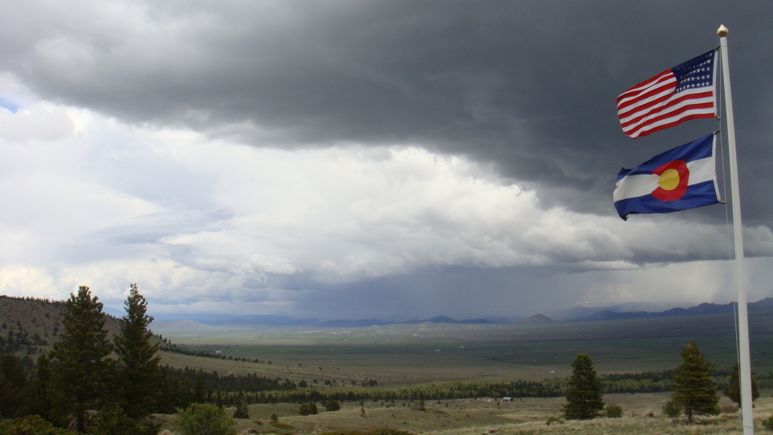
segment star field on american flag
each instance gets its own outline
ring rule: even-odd
[[[673,68],[673,71],[677,81],[675,92],[679,92],[685,89],[712,86],[713,76],[714,51],[712,51],[691,60]]]

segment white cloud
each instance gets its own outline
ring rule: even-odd
[[[0,236],[5,243],[1,251],[0,288],[6,293],[64,297],[81,284],[91,285],[104,300],[119,302],[131,282],[138,281],[149,297],[165,307],[214,308],[236,303],[255,311],[290,310],[304,291],[436,268],[500,268],[534,266],[555,268],[557,276],[549,284],[569,292],[574,284],[587,297],[613,301],[673,297],[674,282],[687,270],[701,276],[700,284],[679,286],[683,298],[699,300],[717,296],[721,276],[706,263],[641,268],[640,262],[723,257],[728,242],[717,226],[665,216],[619,221],[611,207],[608,216],[584,214],[557,207],[542,209],[536,193],[496,176],[492,168],[458,156],[435,154],[417,144],[371,147],[343,144],[334,147],[290,150],[251,147],[211,139],[190,131],[129,125],[90,111],[30,100],[16,113],[0,117],[0,158],[0,201],[6,206],[0,217]],[[749,229],[755,253],[773,253],[773,235],[762,227]],[[587,271],[580,280],[560,278],[568,270]],[[52,121],[53,127],[43,133],[30,125]],[[284,285],[292,277],[301,284]]]
[[[720,260],[707,260],[673,263],[658,263],[632,269],[615,271],[594,271],[576,274],[568,277],[581,292],[580,305],[595,306],[606,306],[624,303],[641,302],[657,305],[670,304],[680,306],[687,306],[700,302],[710,302],[725,303],[737,299],[737,290],[735,286],[734,263],[732,259],[727,258]],[[745,269],[747,299],[751,302],[771,296],[770,279],[770,269],[773,264],[773,258],[769,257],[746,258]]]

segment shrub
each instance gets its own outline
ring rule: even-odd
[[[773,431],[773,414],[766,419],[762,421],[763,426],[767,429]]]
[[[74,434],[74,432],[54,427],[51,423],[36,415],[31,416],[26,416],[14,419],[0,420],[0,433],[5,434],[35,434],[58,435],[67,435]]]
[[[350,431],[338,431],[322,432],[321,435],[414,435],[413,433],[405,431],[388,428],[380,428],[376,429],[370,429]]]
[[[107,435],[133,435],[139,432],[139,428],[132,419],[128,417],[124,411],[118,406],[114,404],[109,404],[104,407],[94,416],[88,421],[88,427],[90,432]]]
[[[673,400],[669,400],[663,405],[662,409],[664,414],[665,414],[669,417],[674,418],[678,417],[682,411],[681,406],[677,402]]]
[[[614,404],[610,404],[605,407],[606,418],[621,418],[623,415],[623,408],[618,405]]]
[[[302,404],[301,404],[299,408],[299,414],[304,416],[309,415],[315,415],[318,413],[318,409],[315,402],[307,402]]]
[[[336,411],[340,410],[341,406],[339,401],[335,400],[329,400],[324,403],[325,410],[328,411]]]
[[[733,414],[738,412],[739,408],[739,406],[732,402],[727,402],[729,403],[724,403],[720,405],[720,409],[721,413],[726,414]]]
[[[270,418],[272,422],[276,422],[278,421],[278,417],[276,413],[272,413],[270,417]]]
[[[175,420],[175,427],[184,435],[195,435],[199,434],[218,435],[231,435],[235,433],[234,427],[235,423],[232,419],[227,417],[223,409],[211,404],[194,403],[184,410],[179,410]]]

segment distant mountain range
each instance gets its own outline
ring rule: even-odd
[[[657,312],[636,311],[634,312],[620,312],[608,310],[598,311],[584,318],[577,320],[617,320],[622,319],[645,318],[676,317],[683,316],[731,314],[734,309],[734,303],[723,304],[704,303],[688,308],[673,308],[665,311]],[[747,304],[749,312],[773,311],[773,298],[766,298],[759,301]]]
[[[456,320],[447,316],[442,315],[426,319],[413,319],[405,321],[387,321],[379,319],[345,320],[331,320],[323,322],[321,326],[334,327],[356,327],[381,326],[395,324],[409,324],[432,323],[441,324],[439,323],[454,324],[488,324],[495,323],[488,319],[480,318]]]
[[[520,324],[531,325],[547,325],[557,323],[559,322],[543,314],[539,313],[522,320],[516,322]]]
[[[323,320],[311,318],[294,318],[285,316],[269,315],[247,315],[201,314],[187,314],[176,313],[156,315],[156,319],[161,322],[168,323],[186,321],[193,321],[200,324],[215,326],[300,326],[352,328],[374,326],[382,326],[398,324],[418,324],[422,323],[447,324],[483,324],[502,323],[483,318],[478,318],[457,320],[450,317],[441,315],[426,319],[414,319],[403,321],[392,321],[374,318],[360,319],[345,319]]]
[[[361,327],[427,323],[438,324],[504,324],[545,325],[565,321],[595,321],[686,316],[701,315],[728,314],[732,313],[733,303],[723,304],[703,303],[689,308],[673,308],[662,311],[625,311],[626,306],[596,307],[598,308],[579,307],[551,317],[540,313],[527,318],[482,318],[456,319],[443,315],[422,319],[398,320],[387,320],[376,318],[323,320],[312,318],[296,318],[278,315],[235,315],[200,313],[196,314],[186,313],[162,314],[156,315],[157,321],[170,323],[189,320],[201,324],[213,326],[267,326],[286,327],[291,326],[308,327],[355,328]],[[773,311],[773,298],[768,298],[749,304],[749,312]]]
[[[724,304],[703,303],[689,308],[673,308],[662,311],[625,311],[623,306],[602,307],[593,309],[581,307],[556,315],[536,314],[527,318],[480,318],[458,319],[443,315],[422,319],[398,320],[386,320],[377,318],[324,320],[312,318],[299,318],[277,315],[237,315],[202,313],[184,313],[154,314],[156,318],[154,325],[172,324],[204,327],[211,326],[242,326],[348,328],[405,324],[469,324],[473,325],[496,324],[513,324],[533,326],[541,326],[565,322],[590,321],[605,321],[709,315],[732,315],[734,307],[732,303]],[[56,330],[52,327],[58,322],[64,307],[63,302],[53,302],[0,296],[0,323],[15,324],[20,321],[32,335],[38,333],[42,340],[49,340],[48,334]],[[766,298],[748,305],[749,314],[769,313],[773,317],[773,298]],[[117,330],[117,319],[108,315],[108,328],[112,331]],[[35,325],[28,321],[32,318],[40,318]]]

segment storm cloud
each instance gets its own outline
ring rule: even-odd
[[[364,307],[381,305],[368,289],[388,282],[397,301],[422,300],[448,286],[444,273],[467,276],[493,295],[505,291],[499,276],[528,276],[534,286],[553,286],[569,305],[591,296],[576,294],[567,274],[584,274],[583,289],[608,288],[605,279],[655,265],[722,260],[728,258],[724,207],[712,207],[670,216],[621,222],[609,203],[615,172],[719,127],[717,121],[700,121],[631,142],[619,131],[613,98],[626,87],[717,45],[715,30],[721,22],[729,27],[743,202],[749,255],[773,255],[767,176],[773,156],[769,142],[773,104],[773,57],[769,51],[770,29],[759,17],[773,13],[770,2],[562,2],[346,1],[104,2],[76,1],[65,4],[33,1],[0,6],[1,101],[0,132],[4,149],[3,200],[23,207],[3,217],[5,289],[19,293],[29,284],[54,293],[86,276],[111,289],[116,300],[128,280],[144,280],[165,304],[244,299],[264,304],[258,311],[305,311],[301,303],[331,292],[352,292]],[[732,295],[708,291],[695,299]],[[199,291],[186,291],[187,300],[174,295],[198,284]],[[52,220],[50,209],[63,210]]]

